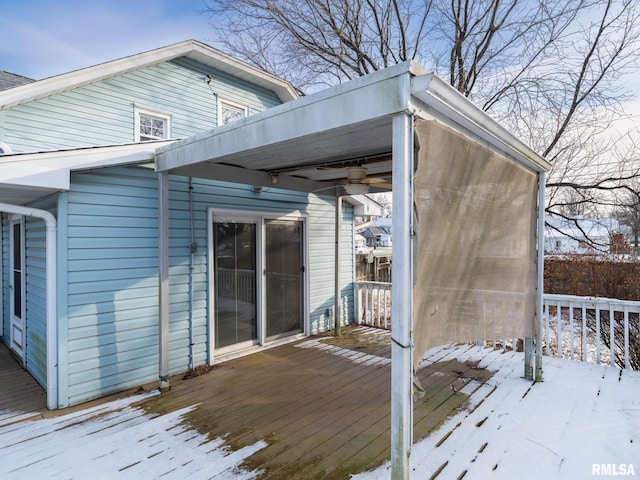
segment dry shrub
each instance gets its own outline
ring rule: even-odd
[[[544,293],[612,298],[627,300],[640,301],[640,282],[636,279],[640,278],[640,262],[621,261],[615,257],[602,256],[575,255],[545,259],[544,278]]]

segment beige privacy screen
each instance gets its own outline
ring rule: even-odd
[[[534,330],[536,274],[536,244],[537,176],[504,157],[488,150],[434,121],[420,121],[416,124],[415,193],[416,236],[414,246],[414,365],[429,347],[446,343],[531,336]]]

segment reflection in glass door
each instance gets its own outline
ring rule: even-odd
[[[215,296],[215,348],[219,348],[257,340],[257,313],[256,292],[257,288],[256,267],[257,263],[256,246],[256,223],[241,223],[221,221],[213,224],[213,247],[215,254],[214,274]]]
[[[302,332],[303,307],[303,222],[296,220],[265,220],[265,227],[266,319],[266,333],[268,338],[278,337]]]

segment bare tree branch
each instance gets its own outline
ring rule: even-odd
[[[213,29],[222,48],[251,63],[289,80],[302,93],[357,77],[405,60],[417,60],[449,80],[450,84],[527,142],[553,164],[547,187],[547,209],[549,213],[562,213],[572,209],[608,213],[616,210],[640,174],[640,141],[613,137],[609,132],[614,120],[624,114],[623,107],[629,96],[621,81],[636,72],[640,64],[640,4],[635,0],[205,0]]]

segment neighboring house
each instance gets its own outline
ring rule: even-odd
[[[334,281],[334,265],[335,196],[254,187],[240,175],[230,179],[235,183],[173,175],[168,178],[169,204],[169,325],[166,333],[159,325],[159,272],[160,181],[153,167],[157,148],[251,115],[297,98],[289,84],[196,41],[189,41],[39,81],[7,83],[12,77],[3,74],[5,89],[0,94],[0,141],[7,147],[0,158],[1,268],[0,336],[35,379],[47,390],[49,408],[61,408],[158,379],[159,354],[169,364],[165,375],[180,373],[229,355],[333,327]],[[353,281],[353,198],[342,207],[344,284]],[[353,293],[347,289],[344,293],[341,321],[349,323],[353,309]],[[168,352],[162,353],[158,337],[167,333]]]
[[[620,253],[612,251],[611,247],[617,235],[625,232],[627,227],[621,226],[617,218],[603,218],[599,219],[585,218],[568,219],[549,215],[546,219],[545,238],[545,253],[554,255],[563,254],[587,254]]]
[[[357,226],[357,232],[365,238],[367,246],[372,248],[377,247],[392,247],[392,228],[391,230],[392,219],[387,217],[382,218],[375,218],[364,224]]]

